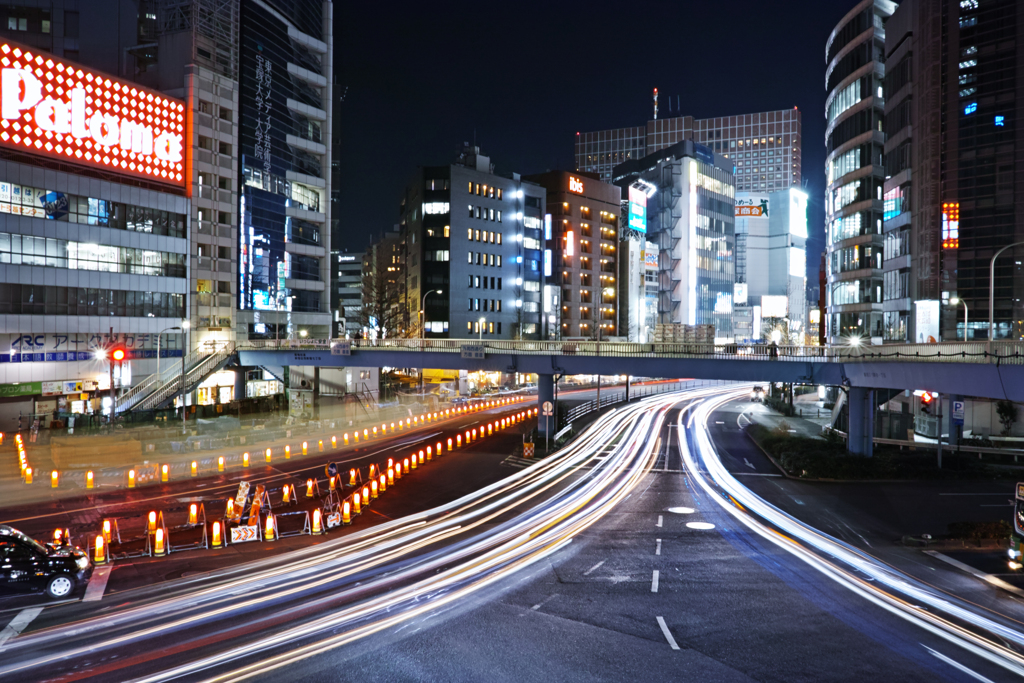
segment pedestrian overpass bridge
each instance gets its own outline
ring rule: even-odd
[[[1024,342],[983,342],[831,347],[654,343],[476,340],[445,339],[305,340],[262,340],[239,342],[235,348],[240,366],[392,367],[499,371],[538,374],[539,402],[552,400],[556,375],[593,374],[797,383],[846,387],[850,406],[850,451],[870,454],[875,389],[925,390],[948,395],[1024,401]]]

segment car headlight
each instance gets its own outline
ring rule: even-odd
[[[84,570],[88,568],[90,564],[90,562],[87,556],[84,556],[77,558],[76,563],[80,570]]]

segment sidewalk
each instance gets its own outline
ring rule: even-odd
[[[789,432],[801,436],[815,438],[822,438],[822,429],[829,424],[831,413],[825,418],[826,411],[822,410],[821,417],[810,417],[813,412],[815,404],[808,401],[796,401],[793,405],[809,416],[800,418],[799,413],[792,417],[783,416],[758,402],[751,402],[750,407],[745,409],[740,418],[740,423],[745,421],[760,424],[769,429],[777,429],[784,421]]]

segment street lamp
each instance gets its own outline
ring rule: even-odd
[[[423,295],[421,303],[420,315],[422,319],[421,324],[420,339],[423,340],[425,336],[425,327],[427,320],[426,321],[425,302],[426,298],[432,293],[443,294],[443,290],[430,290]]]
[[[964,341],[967,342],[968,318],[968,306],[964,300],[954,296],[949,299],[950,304],[956,306],[961,303],[964,305],[965,312],[964,315]]]
[[[186,406],[185,377],[186,359],[188,347],[188,331],[190,328],[190,321],[184,320],[181,325],[184,335],[184,340],[182,353],[181,376],[181,391],[182,413],[182,434],[186,434],[186,425],[187,419]]]
[[[486,320],[485,317],[481,317],[478,321],[479,331],[479,336],[478,338],[481,343],[482,341],[482,336]]]
[[[158,382],[160,377],[160,355],[161,337],[164,332],[174,330],[181,331],[181,326],[175,326],[166,328],[158,333],[157,354],[157,373]]]
[[[308,334],[308,332],[306,329],[302,329],[299,333],[301,338],[305,338]]]
[[[989,327],[988,342],[994,341],[994,286],[995,264],[997,258],[1006,250],[1016,246],[1024,245],[1024,241],[1020,241],[1009,244],[997,251],[993,256],[990,262],[989,310]]]

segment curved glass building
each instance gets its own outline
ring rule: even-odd
[[[883,90],[885,22],[897,6],[889,0],[863,0],[847,13],[832,32],[826,45],[826,188],[825,205],[826,209],[827,339],[830,344],[859,344],[871,337],[883,337],[883,198],[884,94]]]

